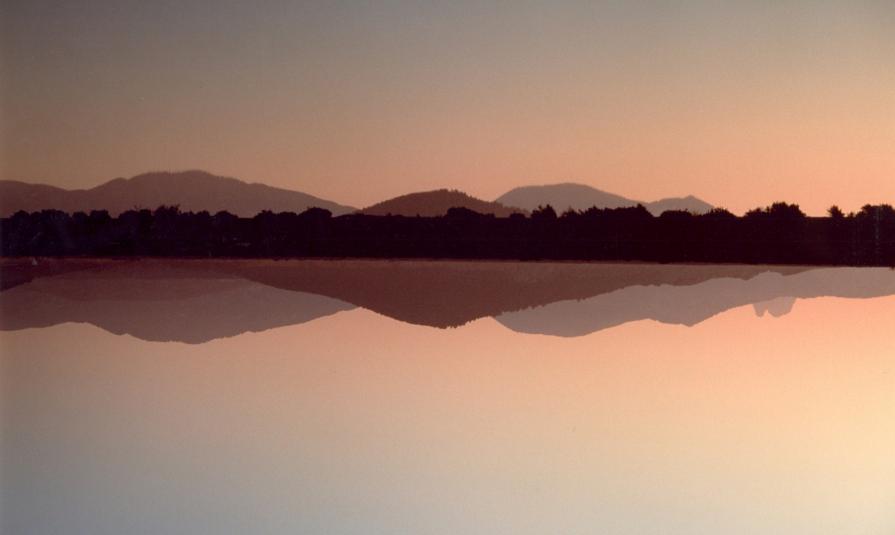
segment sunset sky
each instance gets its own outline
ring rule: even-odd
[[[450,186],[489,200],[519,185],[574,181],[642,200],[689,193],[738,212],[777,200],[797,201],[808,213],[821,213],[833,202],[851,211],[866,203],[895,202],[895,3],[891,1],[671,2],[396,2],[90,1],[0,0],[0,178],[82,188],[151,170],[203,169],[219,174],[303,191],[358,207],[411,191]]]

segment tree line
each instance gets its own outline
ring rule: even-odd
[[[608,260],[629,261],[800,264],[874,266],[895,266],[895,210],[889,205],[865,205],[859,212],[846,214],[834,206],[825,217],[807,217],[797,205],[781,202],[737,216],[721,208],[700,215],[671,210],[655,217],[642,206],[611,209],[570,210],[559,214],[550,206],[540,207],[528,215],[516,214],[506,219],[480,214],[464,208],[452,208],[442,217],[377,216],[354,214],[333,217],[329,211],[314,207],[302,213],[264,211],[251,218],[241,218],[227,212],[185,212],[174,206],[126,211],[114,218],[105,210],[68,214],[60,211],[19,212],[0,221],[0,252],[7,257],[23,256],[312,257],[430,258],[544,260]]]

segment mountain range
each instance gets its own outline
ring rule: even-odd
[[[618,208],[635,206],[639,204],[644,206],[655,216],[669,210],[685,210],[694,213],[704,213],[713,209],[712,205],[691,195],[684,197],[666,198],[651,202],[634,200],[600,190],[587,185],[572,183],[561,183],[549,185],[518,187],[498,197],[495,201],[507,205],[514,206],[530,211],[541,205],[550,205],[559,212],[569,209],[584,210],[595,206],[599,208]]]
[[[0,216],[8,216],[20,210],[31,212],[47,209],[56,209],[71,213],[79,211],[108,210],[113,216],[132,209],[153,208],[163,205],[176,205],[185,211],[206,211],[213,213],[224,210],[242,217],[250,217],[264,210],[300,213],[311,207],[324,208],[336,216],[358,212],[356,208],[297,191],[246,182],[197,170],[177,172],[150,172],[127,178],[117,178],[93,188],[68,190],[53,186],[0,179]],[[514,213],[525,213],[543,205],[552,205],[558,212],[570,208],[583,210],[595,206],[599,208],[613,208],[642,205],[657,215],[666,210],[688,210],[695,213],[702,213],[712,209],[711,205],[693,196],[663,199],[655,202],[641,202],[579,184],[567,183],[543,186],[527,186],[513,189],[493,201],[478,199],[460,191],[444,189],[407,194],[374,204],[359,211],[369,215],[442,216],[452,207],[463,207],[480,213],[506,217]]]
[[[155,172],[138,175],[128,179],[118,178],[89,189],[68,190],[52,186],[5,180],[0,182],[0,215],[6,216],[20,210],[31,212],[43,209],[56,209],[71,213],[78,211],[107,210],[113,215],[135,208],[155,208],[162,205],[179,205],[181,210],[198,212],[204,210],[214,213],[225,210],[239,216],[250,217],[264,210],[302,212],[311,207],[325,208],[335,215],[351,213],[357,209],[300,192],[273,187],[257,183],[247,183],[234,178],[218,176],[202,171]]]

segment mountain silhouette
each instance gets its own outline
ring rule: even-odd
[[[510,312],[495,317],[501,324],[517,332],[568,337],[580,336],[634,321],[652,320],[668,324],[692,326],[724,311],[751,304],[759,317],[769,314],[774,317],[780,317],[790,312],[797,299],[821,297],[868,298],[895,295],[895,271],[885,268],[822,268],[786,275],[770,272],[761,273],[747,280],[725,277],[685,286],[662,285],[634,286],[582,300],[567,300],[525,310]]]
[[[289,325],[295,325],[354,308],[350,304],[319,295],[282,290],[240,278],[183,265],[152,261],[119,263],[41,278],[3,292],[0,301],[0,330],[11,330],[45,327],[68,322],[88,323],[115,334],[126,334],[148,341],[174,341],[193,344]]]
[[[492,214],[498,217],[507,217],[514,213],[523,213],[523,210],[495,202],[490,202],[475,198],[457,190],[440,189],[431,191],[411,193],[383,201],[363,209],[361,213],[369,215],[393,215],[434,217],[445,215],[450,208],[465,208],[481,214]]]
[[[705,213],[714,208],[709,204],[693,196],[663,199],[653,202],[645,202],[631,199],[597,189],[587,185],[572,183],[561,183],[549,185],[518,187],[498,197],[496,202],[529,210],[533,210],[540,206],[550,205],[559,212],[569,209],[584,210],[595,206],[599,208],[617,208],[630,207],[641,204],[655,216],[669,210],[684,210],[696,213]]]
[[[656,201],[643,204],[653,215],[660,215],[667,211],[687,211],[696,214],[703,214],[712,210],[714,206],[694,196],[690,195],[685,197],[680,197],[664,198]]]
[[[20,210],[31,212],[47,209],[55,209],[71,213],[79,211],[108,210],[113,216],[134,208],[155,208],[162,205],[177,205],[184,211],[207,211],[213,214],[219,211],[227,211],[238,216],[251,217],[264,210],[299,213],[311,207],[323,208],[337,215],[354,212],[354,208],[315,197],[301,192],[278,188],[256,183],[248,183],[232,178],[217,176],[203,171],[194,170],[179,172],[156,172],[141,174],[128,179],[118,178],[89,189],[66,190],[52,186],[6,180],[0,182],[0,216],[8,216]]]

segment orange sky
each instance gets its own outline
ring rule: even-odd
[[[304,191],[358,207],[410,191],[452,186],[489,200],[518,185],[576,181],[641,200],[691,193],[738,212],[780,199],[798,203],[809,213],[821,213],[834,202],[851,211],[866,203],[895,202],[895,10],[892,2],[786,2],[779,5],[715,5],[697,0],[667,7],[560,2],[526,2],[498,7],[468,2],[424,6],[403,2],[351,7],[271,1],[260,5],[237,2],[152,3],[99,1],[77,7],[60,2],[14,0],[5,5],[0,34],[0,178],[82,187],[151,170],[205,169],[215,173]]]

